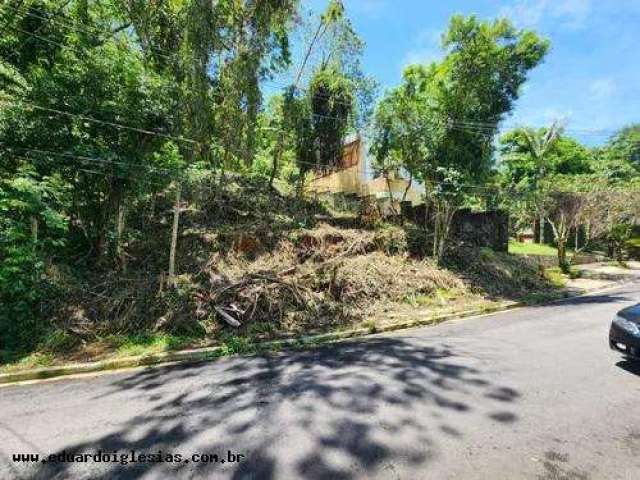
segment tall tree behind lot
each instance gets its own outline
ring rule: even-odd
[[[349,17],[349,13],[341,0],[329,0],[326,9],[318,21],[313,14],[310,19],[301,23],[308,48],[304,53],[302,59],[298,59],[294,64],[297,71],[293,73],[298,77],[298,85],[312,85],[317,73],[325,68],[338,72],[350,81],[352,85],[353,103],[353,113],[349,119],[349,127],[355,130],[363,129],[372,115],[378,84],[374,77],[366,74],[363,69],[362,58],[366,44],[359,35]],[[298,69],[304,63],[305,69]]]
[[[611,181],[616,183],[625,182],[631,178],[640,176],[640,125],[638,124],[621,129],[617,134],[613,136],[605,146],[596,150],[594,164],[594,170],[600,173]]]
[[[124,220],[123,209],[125,204],[150,186],[150,181],[158,180],[154,152],[161,151],[167,142],[165,120],[170,108],[166,101],[169,89],[161,77],[146,70],[137,46],[126,37],[117,38],[107,35],[115,21],[109,12],[98,7],[89,9],[87,2],[30,2],[22,2],[22,8],[1,10],[7,32],[0,41],[0,62],[6,71],[14,72],[14,80],[0,85],[0,140],[3,148],[0,157],[0,171],[9,178],[28,165],[37,182],[43,177],[59,176],[72,186],[73,194],[65,214],[69,216],[74,246],[101,260],[106,252],[108,232],[118,214]],[[146,134],[141,130],[156,132],[160,135]],[[113,127],[124,123],[132,128]],[[4,7],[20,4],[15,2]]]
[[[283,93],[281,131],[275,152],[271,178],[275,178],[284,149],[294,152],[298,168],[298,193],[302,192],[305,178],[309,171],[331,168],[340,156],[343,141],[347,132],[356,130],[363,125],[370,112],[375,84],[372,78],[365,75],[362,70],[361,60],[364,44],[353,27],[340,0],[330,0],[325,11],[316,19],[314,15],[311,24],[301,27],[307,30],[305,46],[299,61],[295,62],[294,83]]]
[[[169,2],[160,2],[152,8],[143,0],[118,0],[123,18],[130,20],[150,67],[170,77],[177,89],[177,105],[174,124],[179,133],[201,142],[201,150],[195,153],[216,166],[237,168],[241,163],[251,164],[255,152],[257,116],[261,105],[260,82],[286,67],[290,60],[288,33],[298,4],[297,0],[223,0],[216,2],[201,0],[180,0]]]
[[[436,212],[433,253],[441,261],[445,252],[453,216],[464,200],[463,189],[465,184],[482,184],[487,177],[493,164],[493,138],[497,132],[499,122],[510,112],[529,71],[542,61],[550,44],[531,31],[517,30],[506,20],[482,21],[473,16],[467,17],[457,15],[451,19],[448,30],[441,40],[447,56],[441,62],[428,65],[413,65],[405,69],[403,84],[387,94],[379,106],[374,135],[378,160],[382,162],[389,154],[402,159],[406,169],[426,185],[428,198]]]

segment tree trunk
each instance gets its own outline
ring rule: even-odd
[[[568,273],[569,269],[568,263],[566,259],[566,240],[563,238],[558,238],[557,241],[558,263],[560,268],[564,273]]]
[[[386,182],[388,191],[389,199],[389,209],[392,216],[396,216],[397,214],[396,210],[393,203],[393,193],[392,191],[390,179],[388,173],[386,176]]]
[[[31,231],[34,250],[37,248],[39,226],[37,217],[33,216],[31,216]]]
[[[124,253],[123,240],[125,228],[126,210],[126,206],[124,201],[120,200],[118,207],[117,219],[116,242],[116,254],[117,260],[122,271],[126,273],[126,257]]]
[[[176,184],[176,195],[175,199],[174,212],[171,241],[169,261],[169,267],[168,280],[170,285],[175,287],[175,259],[178,236],[179,222],[181,195],[181,184]]]
[[[274,152],[274,156],[272,168],[270,176],[269,186],[272,188],[278,171],[282,150],[283,138],[281,133],[278,138],[278,141],[276,145],[276,151]]]
[[[544,244],[544,237],[545,223],[545,218],[543,214],[541,214],[539,218],[539,244]]]
[[[437,261],[438,265],[442,265],[443,263],[445,253],[450,230],[453,219],[456,209],[453,205],[444,204],[443,211],[439,212],[441,218],[439,222],[440,224],[438,229],[439,233],[437,256]]]
[[[410,174],[408,182],[403,194],[401,202],[405,202],[409,191],[411,189],[413,180],[413,176],[414,175]]]
[[[439,225],[440,221],[440,207],[434,204],[435,208],[434,215],[434,226],[433,245],[432,256],[437,259],[438,250],[438,246],[440,231]]]

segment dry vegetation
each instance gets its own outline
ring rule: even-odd
[[[266,188],[261,183],[243,180],[241,186],[237,180],[220,189],[198,186],[187,195],[178,252],[178,289],[167,288],[163,272],[166,268],[171,219],[171,199],[137,206],[128,222],[144,233],[129,242],[127,271],[93,270],[83,277],[69,274],[70,267],[58,267],[58,279],[68,294],[57,298],[49,307],[57,327],[87,345],[109,335],[155,332],[196,336],[212,344],[226,332],[264,337],[319,332],[356,324],[416,304],[435,309],[449,298],[462,305],[466,299],[487,298],[491,301],[522,297],[533,292],[546,292],[552,289],[536,265],[514,256],[483,250],[460,251],[449,258],[450,269],[440,269],[430,260],[411,254],[415,227],[383,224],[360,226],[357,218],[334,217],[318,204],[293,200]]]

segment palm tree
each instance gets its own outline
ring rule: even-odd
[[[536,163],[537,174],[535,179],[534,188],[538,188],[539,183],[546,177],[549,169],[549,152],[562,134],[564,128],[560,122],[554,121],[550,128],[546,129],[536,130],[529,128],[522,129],[523,138],[525,139],[525,147],[527,152]],[[539,234],[539,244],[544,243],[544,229],[545,221],[543,212],[539,212],[540,229]]]

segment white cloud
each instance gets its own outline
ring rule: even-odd
[[[574,115],[573,110],[556,107],[548,107],[539,109],[530,109],[532,108],[517,110],[516,114],[506,120],[505,125],[507,129],[522,126],[528,126],[541,127],[548,126],[557,121],[565,125],[569,124]]]
[[[616,84],[612,78],[601,78],[595,80],[590,83],[588,89],[592,99],[597,100],[602,100],[611,97],[614,93],[616,89]]]
[[[420,32],[417,36],[414,47],[408,51],[404,58],[401,66],[403,69],[407,66],[413,64],[424,64],[439,60],[445,55],[441,47],[441,38],[444,31],[437,29],[427,29]]]
[[[520,28],[537,28],[546,19],[552,19],[561,22],[563,27],[574,29],[581,29],[585,24],[585,22],[591,12],[591,0],[517,0],[509,6],[503,8],[499,13],[502,16],[509,18]]]
[[[379,18],[385,9],[389,4],[388,0],[346,0],[344,3],[347,11],[351,11],[373,18]]]

